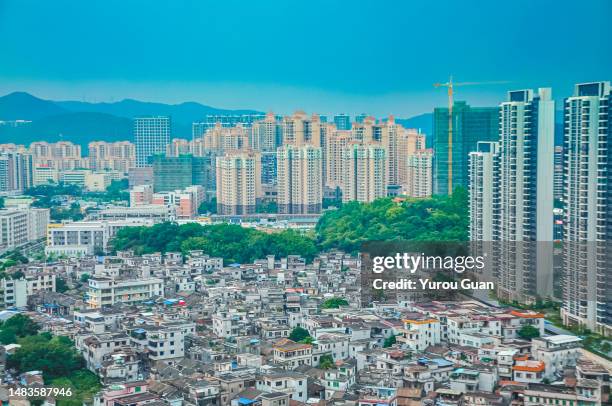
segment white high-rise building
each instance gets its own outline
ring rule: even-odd
[[[4,192],[17,193],[22,192],[33,185],[33,173],[32,156],[29,154],[25,154],[14,152],[5,152],[0,154],[0,193]]]
[[[495,241],[491,246],[494,270],[497,275],[497,294],[503,299],[511,301],[528,302],[551,296],[553,287],[553,210],[554,138],[554,105],[549,88],[542,88],[537,91],[523,90],[509,92],[507,101],[499,106],[499,143],[479,143],[478,148],[483,150],[470,154],[470,238],[475,241]]]
[[[424,149],[424,136],[420,134],[415,129],[406,129],[400,125],[395,123],[394,117],[390,116],[388,120],[380,128],[380,141],[387,151],[387,183],[390,185],[405,185],[407,181],[407,157],[415,153],[417,150]],[[373,134],[364,134],[367,139]]]
[[[384,147],[377,143],[373,143],[365,144],[357,142],[350,142],[343,150],[341,161],[344,175],[342,200],[346,202],[355,200],[362,202],[369,202],[386,196],[386,152]]]
[[[136,152],[136,167],[144,167],[149,165],[151,156],[158,154],[165,154],[167,145],[170,143],[171,131],[171,119],[167,116],[153,116],[149,117],[138,117],[134,119],[134,136]]]
[[[346,148],[352,140],[352,136],[350,131],[339,131],[330,125],[327,133],[324,158],[325,164],[325,186],[332,188],[338,187],[343,188],[345,172],[343,155]]]
[[[222,157],[217,157],[216,162],[216,181],[217,213],[224,215],[238,215],[255,213],[258,202],[262,196],[261,177],[261,154],[250,151],[238,151],[228,153]]]
[[[323,183],[322,176],[322,148],[307,144],[299,145],[288,144],[277,149],[278,173],[278,209],[281,214],[313,214],[320,213],[322,208]]]
[[[406,166],[402,173],[405,173],[402,183],[406,195],[411,197],[422,198],[431,197],[432,193],[433,179],[432,175],[433,159],[433,149],[420,149],[407,156],[406,160]]]
[[[541,88],[536,92],[529,90],[512,91],[508,93],[508,100],[500,105],[499,194],[499,214],[498,237],[500,252],[495,257],[499,264],[495,266],[499,272],[498,293],[504,299],[522,302],[532,301],[538,297],[544,298],[553,295],[553,223],[554,135],[554,111],[555,105],[549,88]]]
[[[261,158],[262,176],[261,180],[262,184],[272,185],[277,183],[277,165],[276,152],[281,143],[282,136],[281,127],[276,116],[272,113],[268,113],[264,120],[253,123],[251,147],[255,150],[261,152]]]
[[[565,215],[564,224],[564,281],[563,306],[561,312],[564,323],[572,325],[582,325],[608,335],[612,334],[612,272],[611,268],[612,258],[610,241],[612,237],[612,164],[610,144],[611,131],[612,103],[610,82],[594,82],[575,85],[574,94],[564,101],[564,194],[563,199]]]
[[[469,158],[469,208],[470,222],[469,237],[471,241],[493,241],[496,235],[494,228],[495,216],[498,211],[498,199],[499,199],[497,187],[498,159],[499,144],[495,142],[480,141],[477,145],[477,151],[471,152]]]

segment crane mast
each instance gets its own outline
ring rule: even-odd
[[[453,114],[453,107],[454,103],[453,98],[453,94],[454,86],[469,86],[474,85],[497,84],[510,83],[506,81],[482,82],[460,82],[454,83],[451,75],[448,82],[444,83],[434,83],[434,87],[447,87],[448,103],[448,175],[448,195],[452,195],[453,191]]]

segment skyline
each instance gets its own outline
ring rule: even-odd
[[[610,29],[605,20],[612,6],[605,0],[576,5],[571,2],[515,2],[501,8],[496,4],[480,4],[475,13],[473,8],[445,2],[434,5],[393,3],[382,10],[371,2],[316,4],[295,11],[281,1],[262,5],[186,2],[176,5],[142,7],[140,2],[89,4],[6,1],[0,3],[0,38],[5,45],[0,73],[0,94],[23,90],[45,99],[108,102],[130,98],[154,102],[176,103],[192,101],[221,108],[261,110],[286,114],[299,109],[327,114],[340,113],[408,117],[428,112],[447,103],[445,91],[433,88],[433,82],[444,82],[451,73],[456,81],[506,81],[510,83],[457,89],[456,100],[467,100],[474,106],[497,105],[508,90],[552,86],[554,99],[570,96],[574,83],[606,79],[612,58],[600,38],[609,37]],[[533,15],[545,16],[538,21],[528,20]],[[516,22],[509,29],[503,28],[508,21]],[[581,58],[568,58],[580,51]]]

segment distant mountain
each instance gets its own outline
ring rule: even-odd
[[[56,141],[62,139],[78,143],[85,147],[93,140],[132,140],[132,117],[144,115],[168,115],[172,117],[172,136],[178,138],[191,138],[191,123],[202,119],[209,114],[242,114],[259,113],[253,110],[235,110],[219,109],[194,102],[175,104],[151,103],[128,99],[112,103],[91,103],[75,101],[56,101],[44,100],[23,92],[16,92],[0,97],[0,120],[31,120],[32,123],[18,127],[0,126],[0,142],[28,143],[38,140]]]
[[[433,136],[433,113],[426,113],[409,118],[401,119],[397,118],[395,121],[400,124],[405,128],[411,128],[418,129],[425,134],[426,142],[426,146],[430,149]]]
[[[220,109],[194,102],[186,102],[178,104],[170,104],[146,102],[130,99],[125,99],[121,101],[112,103],[93,103],[74,101],[59,101],[54,103],[70,111],[81,111],[105,113],[123,117],[132,118],[136,116],[151,115],[164,115],[171,116],[173,121],[183,125],[188,125],[191,129],[191,123],[203,119],[206,115],[213,114],[251,114],[260,112],[253,110],[234,110]]]
[[[41,99],[24,92],[16,92],[0,97],[0,120],[36,120],[49,116],[67,113],[68,111],[54,102]]]
[[[42,118],[34,121],[30,124],[16,127],[0,126],[0,139],[4,142],[11,142],[25,144],[42,140],[50,142],[54,142],[62,140],[69,141],[79,144],[83,147],[83,152],[86,153],[88,143],[97,140],[111,141],[128,140],[132,139],[132,120],[127,118],[114,116],[109,114],[92,112],[78,112],[74,113],[66,113]]]

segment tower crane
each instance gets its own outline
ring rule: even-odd
[[[448,82],[442,83],[434,83],[433,86],[437,88],[442,87],[446,87],[448,96],[448,107],[449,111],[448,118],[448,194],[452,196],[453,182],[453,172],[452,168],[453,158],[452,154],[453,130],[453,91],[454,87],[459,86],[485,85],[492,84],[500,84],[509,83],[506,81],[474,82],[454,82],[451,75]]]

